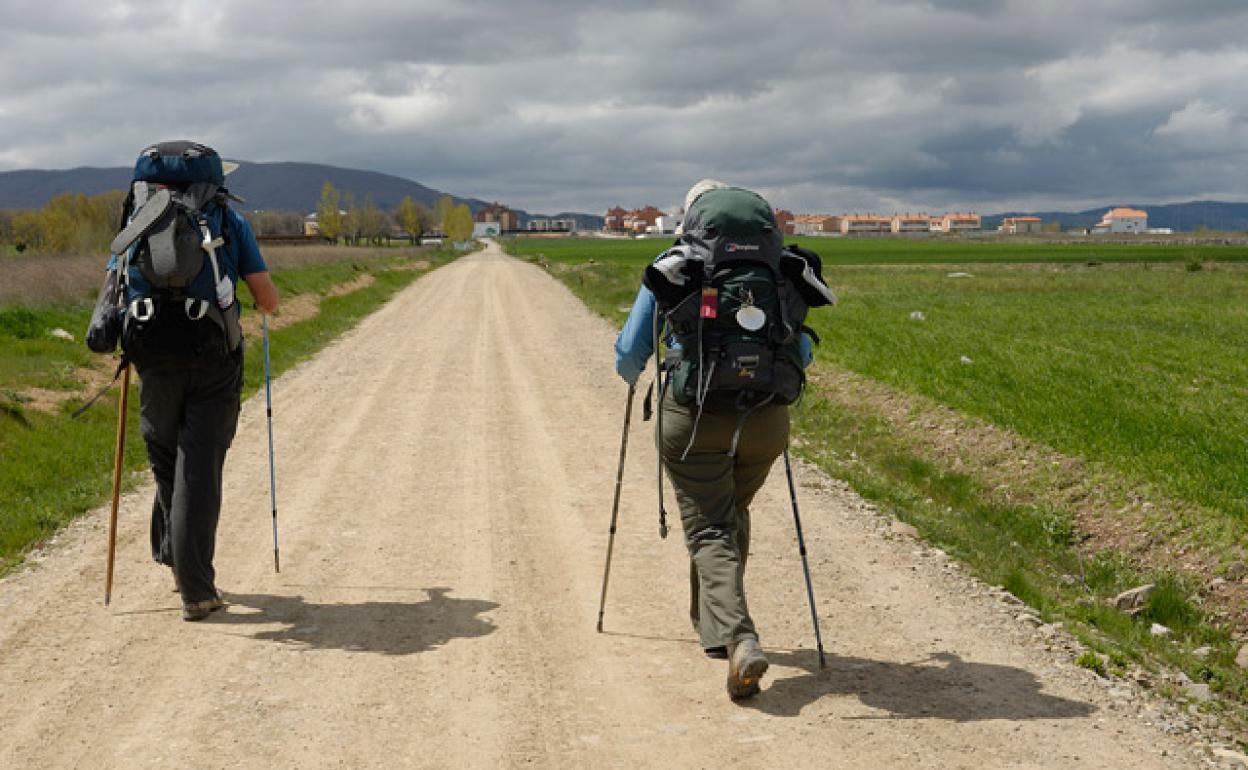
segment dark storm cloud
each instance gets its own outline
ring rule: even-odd
[[[693,179],[710,175],[763,189],[776,203],[801,211],[969,208],[984,210],[1248,195],[1243,178],[1248,155],[1248,99],[1239,82],[1248,65],[1248,9],[1240,2],[993,0],[601,3],[543,0],[444,2],[93,2],[10,2],[0,40],[0,169],[129,164],[135,151],[156,138],[191,136],[216,144],[228,155],[251,160],[302,160],[382,170],[459,194],[501,200],[532,210],[600,210],[613,203],[673,205]]]

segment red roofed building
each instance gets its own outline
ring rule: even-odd
[[[1147,229],[1147,213],[1142,210],[1127,208],[1113,208],[1105,214],[1101,221],[1093,229],[1093,233],[1144,233]]]
[[[886,233],[891,231],[892,223],[892,218],[873,214],[846,214],[840,218],[840,231],[844,234],[875,233]]]

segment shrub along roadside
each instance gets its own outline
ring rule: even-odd
[[[59,326],[79,336],[89,320],[90,306],[83,304],[0,309],[0,431],[0,576],[21,562],[24,552],[73,519],[108,500],[119,398],[116,387],[80,418],[72,421],[69,416],[91,393],[74,374],[93,359],[81,341],[71,342],[49,338],[48,331]],[[431,269],[454,259],[457,253],[413,251],[407,256],[363,256],[344,250],[345,259],[335,263],[275,270],[273,277],[285,300],[302,293],[321,296],[318,314],[271,332],[271,357],[275,376],[317,352],[426,271],[409,269],[412,256],[428,261]],[[135,471],[146,467],[145,451],[138,432],[137,385],[132,385],[127,428],[126,470]],[[246,339],[244,396],[263,386],[264,370],[260,337]],[[31,386],[76,392],[50,412],[31,408],[24,395]],[[343,285],[366,273],[376,278],[370,285],[344,295],[326,296],[333,287]],[[248,308],[251,301],[243,286],[239,299]],[[138,480],[127,476],[128,488]]]
[[[970,466],[959,473],[936,457],[918,452],[865,404],[848,404],[813,387],[794,416],[800,454],[849,484],[888,514],[913,524],[927,540],[962,560],[979,579],[1005,588],[1036,609],[1043,620],[1062,623],[1098,656],[1107,672],[1120,675],[1136,665],[1146,670],[1167,664],[1227,698],[1201,707],[1241,712],[1248,699],[1248,681],[1235,663],[1237,643],[1204,612],[1198,597],[1202,576],[1157,569],[1110,550],[1092,556],[1079,549],[1083,537],[1075,525],[1077,510],[1044,504],[1002,503]],[[822,357],[900,387],[898,394],[933,390],[915,385],[905,375],[926,372],[921,354],[896,351],[896,343],[916,334],[910,316],[917,291],[928,291],[925,301],[958,305],[938,318],[942,324],[970,320],[967,336],[1004,326],[1017,330],[1016,317],[1023,312],[1077,322],[1080,294],[1099,299],[1102,288],[1137,281],[1143,289],[1165,284],[1172,295],[1182,268],[1123,265],[1102,276],[1095,268],[975,268],[975,295],[964,280],[952,280],[945,267],[924,278],[919,268],[833,269],[829,276],[847,305],[814,320],[826,340]],[[634,296],[641,265],[654,255],[578,256],[571,250],[556,256],[542,244],[543,255],[531,255],[597,312],[620,324]],[[1135,345],[1169,330],[1128,301],[1090,308],[1106,314],[1105,335],[1095,342],[1130,363],[1143,361],[1140,382],[1155,383],[1157,371],[1186,361],[1189,344],[1175,360],[1156,361],[1161,352],[1141,358],[1113,346]],[[1207,313],[1203,308],[1221,304],[1242,273],[1230,268],[1181,287],[1169,313],[1187,313],[1211,325],[1206,338],[1235,332],[1225,313]],[[1148,581],[1159,587],[1135,617],[1109,606],[1108,598]],[[1014,384],[985,381],[965,390],[970,396],[991,394],[993,407],[1010,408]],[[1204,547],[1236,548],[1237,539],[1220,540],[1226,528],[1213,521],[1193,542]],[[1167,460],[1189,473],[1210,472],[1181,451]],[[920,353],[960,339],[948,332],[925,338]],[[937,390],[928,394],[972,413],[994,418],[993,409],[969,408]],[[1126,464],[1118,470],[1128,488],[1149,476]],[[1025,356],[1050,352],[1036,343],[1018,351],[1020,371],[1029,371]],[[1177,417],[1160,413],[1147,422],[1159,434]],[[1208,393],[1210,358],[1200,358],[1201,391]],[[1166,541],[1191,535],[1162,528],[1151,534]],[[871,357],[879,372],[845,354],[849,349]],[[1059,424],[1072,418],[1070,403],[1049,418]],[[961,381],[974,369],[952,357]],[[1078,437],[1064,444],[1073,456],[1082,456]],[[1168,627],[1165,638],[1149,633],[1153,622]],[[1073,360],[1078,350],[1060,350],[1061,360]],[[878,297],[888,297],[894,306],[880,310]],[[1152,398],[1138,401],[1140,410],[1160,402]],[[1054,303],[1055,286],[1063,288],[1062,303]],[[1218,512],[1218,517],[1235,514],[1233,504]],[[1098,398],[1123,394],[1101,389]]]

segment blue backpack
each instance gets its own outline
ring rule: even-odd
[[[187,141],[157,143],[144,150],[136,161],[131,188],[123,209],[123,226],[111,244],[110,251],[117,256],[116,291],[120,341],[126,357],[141,367],[151,364],[182,363],[195,358],[229,355],[241,345],[242,335],[233,281],[222,268],[220,257],[231,235],[223,166],[220,156],[209,146]]]

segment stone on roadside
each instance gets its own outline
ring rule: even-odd
[[[1248,768],[1248,756],[1240,752],[1224,748],[1216,748],[1212,750],[1212,756],[1219,761],[1235,768]]]
[[[1248,645],[1244,645],[1238,652],[1235,661],[1238,668],[1243,669],[1248,669]]]
[[[1227,567],[1225,575],[1226,580],[1233,582],[1241,581],[1248,573],[1248,565],[1241,561],[1236,561]]]
[[[904,522],[896,521],[891,524],[889,529],[892,534],[912,538],[919,538],[920,534],[918,530],[911,525]]]
[[[1167,637],[1171,634],[1171,630],[1167,627],[1158,623],[1153,623],[1150,628],[1150,634],[1155,637]]]
[[[73,342],[75,339],[71,333],[61,328],[55,328],[50,331],[49,335],[55,338]]]
[[[1190,697],[1199,702],[1207,702],[1213,698],[1209,685],[1204,683],[1192,683],[1185,686],[1185,690]]]
[[[1200,659],[1208,658],[1212,651],[1212,647],[1205,645],[1192,650],[1192,655]]]
[[[1120,610],[1128,611],[1141,609],[1144,605],[1149,597],[1156,589],[1156,584],[1146,584],[1119,594],[1112,601],[1113,606]]]

